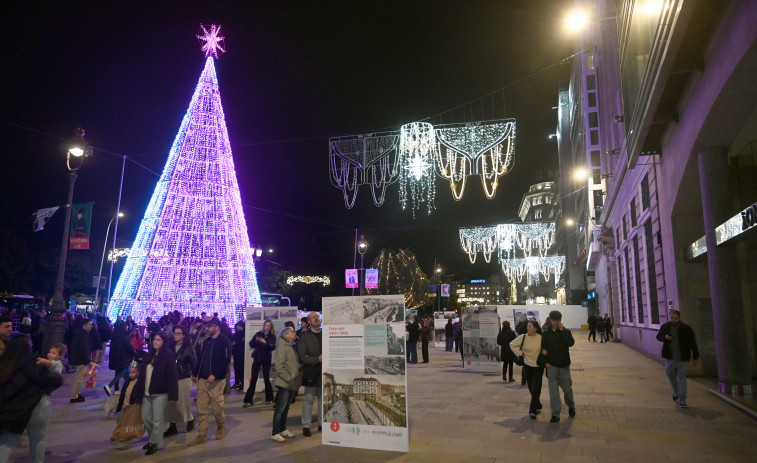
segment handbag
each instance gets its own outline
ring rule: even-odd
[[[517,356],[513,359],[513,363],[519,366],[524,366],[525,363],[524,354],[519,355],[521,356]],[[525,336],[527,335],[523,335],[523,337],[519,350],[521,350],[521,353],[525,340]]]
[[[120,416],[115,429],[111,437],[111,441],[125,442],[137,438],[143,437],[145,432],[144,425],[141,415],[141,405],[134,404],[127,407],[123,410]]]
[[[295,392],[299,391],[299,390],[302,385],[302,377],[301,375],[297,375],[289,384],[288,382],[288,389],[291,391]]]

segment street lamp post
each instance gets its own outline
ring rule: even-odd
[[[69,180],[67,200],[65,207],[64,222],[58,268],[53,297],[53,304],[50,315],[43,325],[43,341],[42,352],[48,352],[50,347],[56,343],[62,342],[67,324],[62,320],[62,315],[66,311],[64,297],[64,284],[68,245],[70,229],[71,213],[75,182],[77,178],[77,172],[82,166],[85,158],[92,155],[92,149],[84,139],[85,131],[81,128],[77,128],[74,136],[63,146],[66,150],[66,163],[69,173]]]
[[[108,241],[109,231],[113,221],[120,217],[123,217],[124,213],[118,212],[110,221],[106,230],[106,234],[100,264],[98,276],[97,283],[95,298],[95,302],[99,310],[101,306],[98,299],[100,287],[100,283],[102,276],[102,270]],[[111,267],[113,262],[111,261]]]
[[[365,239],[364,235],[362,235],[357,247],[361,259],[359,279],[358,283],[359,285],[359,295],[362,296],[363,292],[363,284],[364,262],[364,256],[367,250],[368,244]]]
[[[437,312],[442,310],[441,309],[441,279],[442,269],[440,265],[437,265],[436,269],[435,270],[435,274],[437,278],[437,284],[436,288],[437,298]]]

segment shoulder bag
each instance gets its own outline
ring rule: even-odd
[[[525,354],[521,353],[521,355],[514,357],[513,362],[515,364],[519,366],[523,366],[525,364],[524,355]],[[525,341],[525,337],[528,336],[524,334],[523,337],[519,350],[522,352],[523,346]]]

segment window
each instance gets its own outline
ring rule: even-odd
[[[593,150],[590,152],[591,160],[591,165],[594,167],[600,167],[601,163],[600,152],[599,150]]]
[[[593,75],[587,75],[586,78],[586,82],[587,90],[596,90],[596,76],[592,74]]]
[[[541,219],[542,217],[542,211],[539,209],[535,210],[534,211],[534,219]]]
[[[630,212],[631,224],[633,228],[637,225],[636,206],[635,199],[634,197],[631,201],[630,208]]]
[[[649,183],[648,174],[645,174],[641,184],[641,192],[642,210],[648,210],[650,206],[649,187]]]
[[[598,130],[591,130],[590,133],[590,144],[593,145],[598,145]]]
[[[620,299],[620,322],[625,324],[626,320],[626,307],[623,301],[623,264],[623,260],[619,255],[615,263],[618,267],[618,280],[620,284],[620,287],[618,291],[618,296]]]
[[[591,107],[595,107],[597,106],[597,102],[596,93],[594,92],[589,92],[588,95],[588,106]]]
[[[624,250],[625,271],[626,279],[625,277],[626,287],[627,306],[628,314],[628,319],[629,323],[633,323],[633,313],[631,300],[632,300],[631,292],[630,273],[630,269],[628,248],[627,246]]]
[[[598,117],[597,112],[590,112],[589,115],[589,126],[590,128],[594,128],[598,127],[599,123],[598,122]]]
[[[603,207],[603,201],[604,195],[602,190],[594,190],[593,195],[594,193],[594,206],[595,208],[599,208]]]
[[[642,300],[642,295],[639,253],[638,242],[638,235],[633,237],[633,241],[634,269],[635,273],[636,300],[637,312],[637,323],[644,324],[644,310]]]
[[[651,220],[647,220],[644,225],[647,266],[647,279],[649,288],[650,302],[650,311],[651,323],[655,324],[659,324],[659,314],[658,301],[655,260],[654,249],[652,234],[652,227]]]
[[[587,68],[591,70],[592,70],[595,68],[594,63],[594,55],[589,54],[586,58]]]
[[[601,183],[601,171],[598,169],[593,169],[592,172],[592,180],[594,185],[600,185]]]
[[[628,232],[627,221],[624,215],[623,220],[623,237],[625,241],[628,237]]]

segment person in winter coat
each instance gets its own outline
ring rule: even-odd
[[[298,355],[302,368],[302,381],[304,388],[304,393],[302,415],[303,435],[307,437],[312,435],[310,430],[314,398],[317,397],[319,401],[318,408],[318,427],[321,431],[322,415],[322,335],[321,325],[322,321],[319,313],[314,311],[310,313],[306,320],[310,329],[305,330],[298,342]]]
[[[265,389],[265,396],[266,404],[272,404],[274,399],[272,385],[270,379],[270,371],[272,359],[272,353],[276,348],[277,343],[272,321],[270,320],[265,320],[263,328],[257,332],[249,344],[254,350],[252,370],[250,384],[243,400],[243,407],[248,408],[253,406],[253,399],[259,374],[262,368]]]
[[[535,321],[528,321],[526,327],[526,334],[522,334],[510,342],[509,347],[516,356],[524,355],[524,368],[527,382],[531,398],[529,408],[529,417],[534,420],[543,408],[540,399],[542,387],[542,381],[544,373],[544,368],[538,364],[538,359],[542,345],[542,331],[539,323]]]
[[[454,328],[452,322],[452,318],[448,319],[447,318],[447,322],[445,326],[445,352],[452,352],[452,349],[454,341]]]
[[[44,365],[37,365],[37,356],[32,353],[29,338],[25,334],[17,333],[9,338],[4,354],[0,358],[0,462],[8,462],[13,450],[25,429],[29,431],[29,443],[32,462],[43,462],[46,444],[46,435],[50,417],[50,394],[63,384],[60,374],[49,371]]]
[[[430,341],[433,340],[434,335],[434,331],[433,327],[428,319],[423,321],[421,330],[422,358],[422,363],[429,363],[429,357],[428,346]]]
[[[114,371],[114,377],[108,384],[103,387],[109,397],[115,391],[119,391],[119,384],[122,377],[125,379],[129,376],[127,370],[136,354],[130,341],[126,324],[117,324],[112,334],[109,357],[109,369]]]
[[[409,317],[408,323],[406,325],[408,343],[409,359],[409,363],[418,363],[417,358],[417,343],[420,337],[420,328],[417,316]]]
[[[514,382],[513,373],[513,363],[514,355],[509,346],[511,341],[513,341],[516,337],[515,332],[511,329],[509,321],[505,320],[502,325],[502,329],[498,335],[497,340],[497,344],[501,346],[501,360],[503,363],[503,381]],[[509,381],[507,378],[507,374],[509,371]]]
[[[169,401],[174,402],[178,400],[178,380],[175,361],[175,355],[170,346],[171,340],[165,332],[153,332],[151,348],[145,360],[140,376],[144,377],[144,397],[142,403],[142,417],[145,427],[145,431],[149,436],[149,442],[145,447],[145,455],[154,454],[160,447],[163,441],[165,412]]]
[[[244,376],[245,332],[245,323],[243,320],[237,322],[235,326],[235,331],[232,340],[232,351],[235,381],[232,390],[244,391],[244,386],[243,382]]]
[[[75,368],[75,379],[71,397],[70,403],[75,403],[84,402],[85,398],[81,394],[82,385],[84,381],[84,376],[91,361],[90,333],[94,323],[90,320],[81,318],[76,324],[71,333],[71,339],[68,348],[68,363]]]
[[[604,343],[607,340],[605,331],[606,327],[605,326],[604,319],[601,317],[597,317],[596,328],[597,333],[600,335],[600,343]]]
[[[288,411],[295,393],[289,389],[290,384],[300,377],[300,364],[298,356],[293,347],[294,341],[296,338],[296,333],[294,329],[290,327],[284,327],[276,341],[276,361],[277,375],[275,383],[277,387],[276,402],[271,439],[278,442],[284,442],[286,437],[295,437],[295,435],[286,429]]]
[[[185,325],[176,325],[173,330],[173,336],[175,345],[174,350],[176,357],[176,366],[178,381],[178,400],[175,402],[169,402],[166,409],[166,420],[170,423],[167,431],[165,432],[164,437],[172,436],[178,433],[176,426],[177,422],[187,422],[187,432],[191,432],[194,427],[194,417],[191,411],[191,400],[190,396],[191,388],[191,374],[197,364],[197,357],[189,335],[188,330]]]

